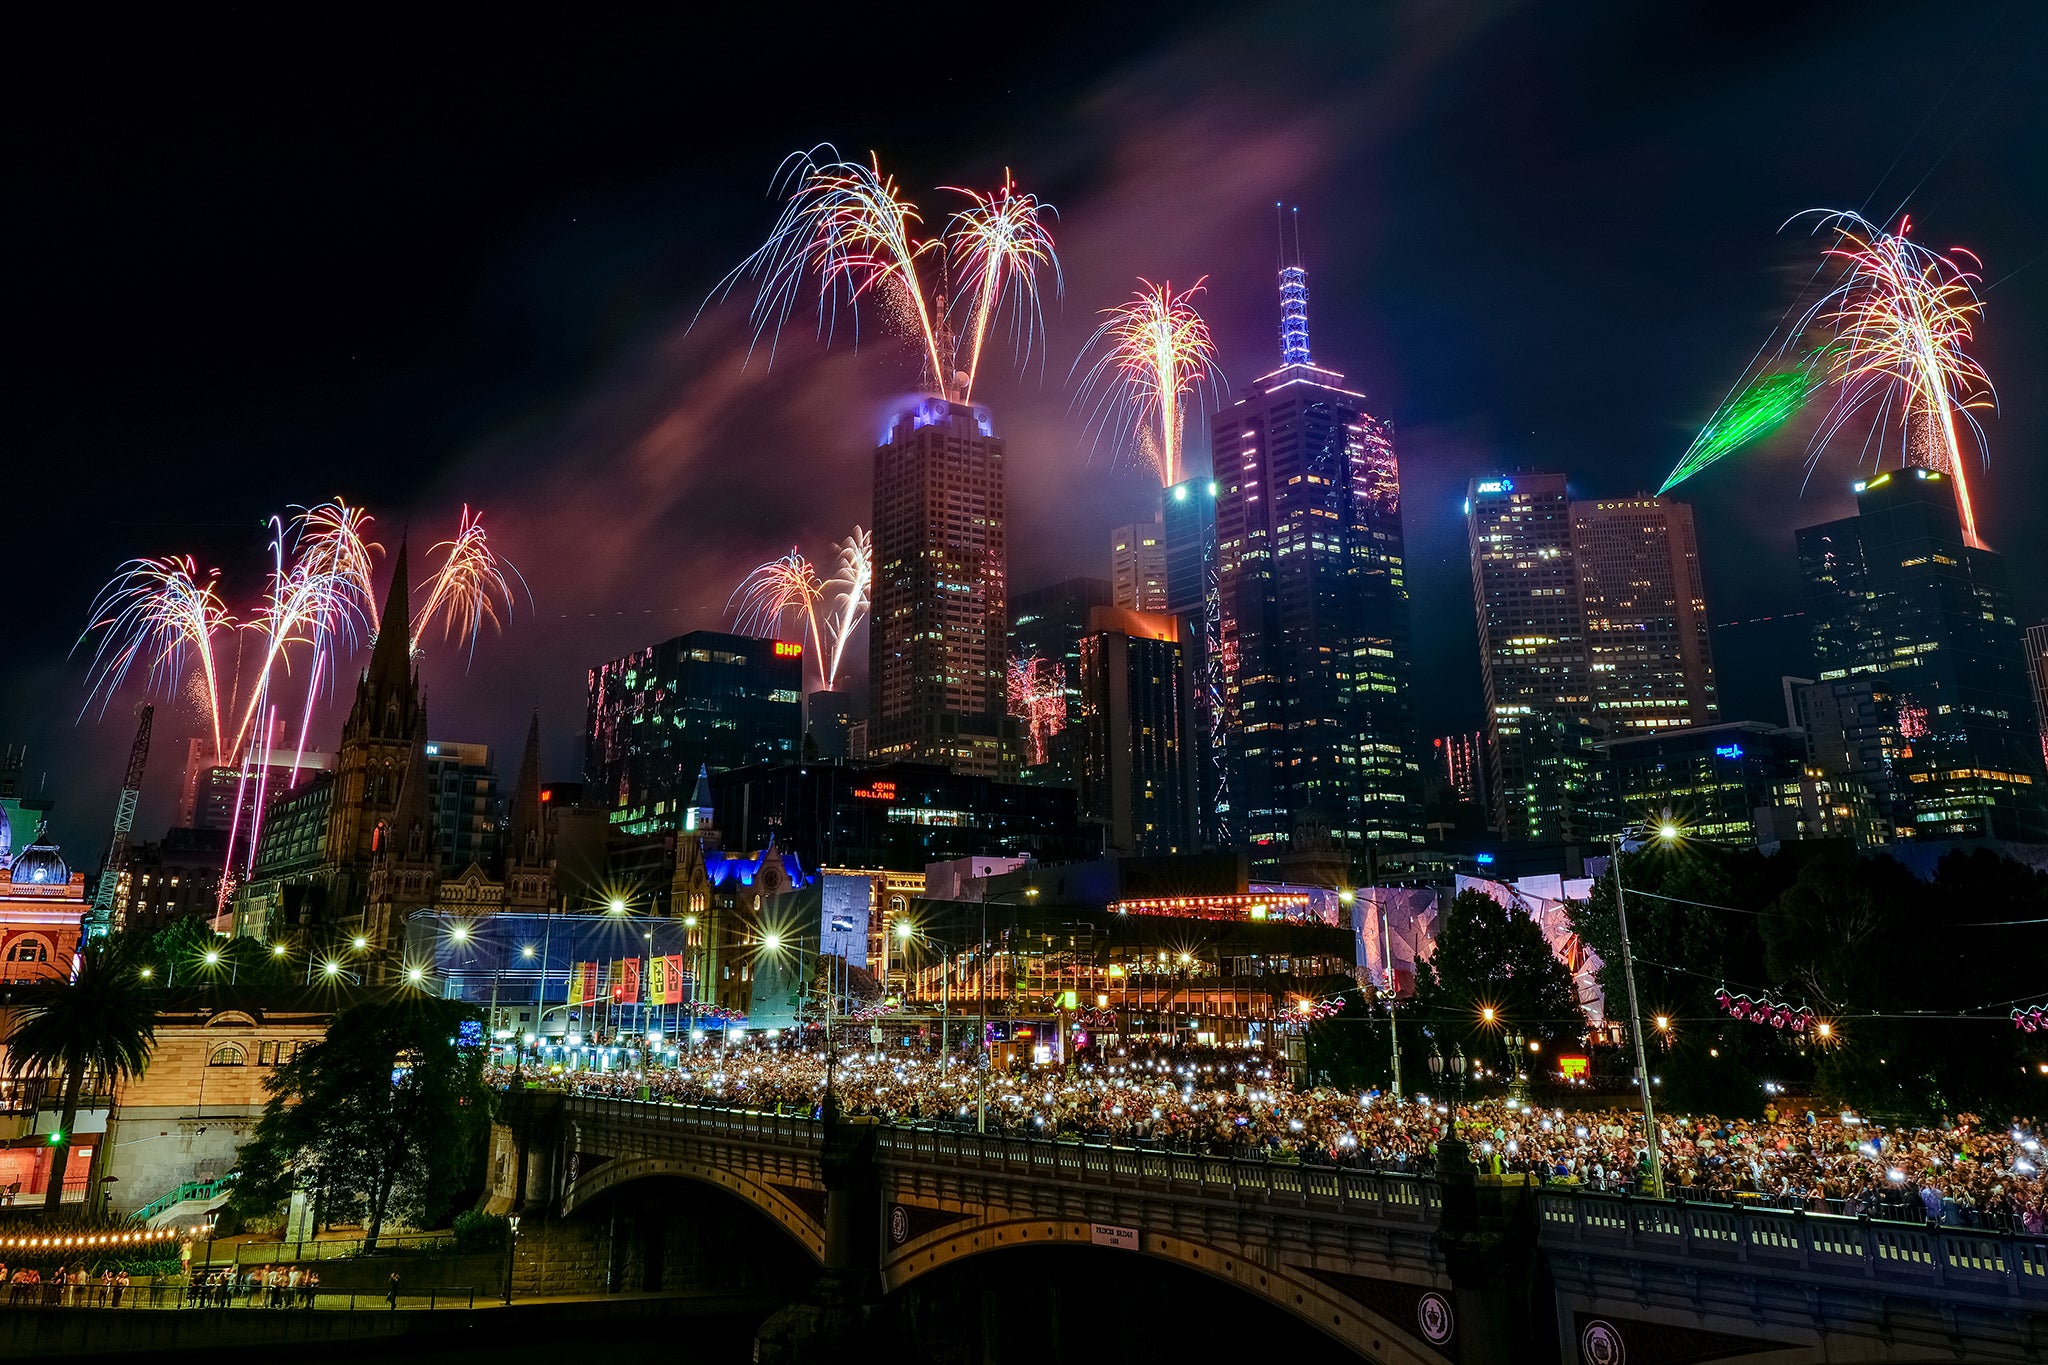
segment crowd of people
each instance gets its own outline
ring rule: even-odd
[[[23,1267],[9,1273],[5,1264],[0,1264],[0,1281],[9,1285],[9,1306],[84,1307],[120,1307],[131,1285],[131,1277],[126,1270],[102,1269],[97,1276],[83,1266],[60,1265],[45,1275],[39,1268]]]
[[[1482,1169],[1610,1192],[1643,1192],[1650,1184],[1650,1163],[1639,1111],[1570,1112],[1500,1096],[1455,1105],[1443,1096],[1387,1096],[1288,1086],[1283,1068],[1259,1049],[1132,1047],[1082,1063],[992,1071],[969,1055],[941,1060],[909,1052],[841,1052],[831,1060],[831,1093],[840,1111],[903,1124],[1144,1145],[1219,1155],[1428,1174],[1453,1124]],[[1891,1128],[1848,1114],[1772,1104],[1758,1120],[1660,1114],[1658,1126],[1665,1192],[1674,1197],[2048,1234],[2048,1197],[2033,1119],[1990,1125],[1967,1113],[1945,1128]],[[563,1089],[573,1093],[801,1113],[819,1112],[827,1089],[827,1060],[819,1049],[740,1046],[679,1054],[670,1065],[614,1070],[496,1071],[494,1082]]]

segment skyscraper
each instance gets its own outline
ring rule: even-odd
[[[1468,489],[1467,522],[1487,705],[1487,764],[1494,825],[1508,838],[1582,839],[1608,833],[1617,811],[1597,743],[1714,724],[1718,717],[1703,587],[1690,506],[1655,496],[1572,502],[1563,474],[1537,473],[1476,479]]]
[[[2025,633],[2024,645],[2037,722],[2040,729],[2044,758],[2048,758],[2048,622],[2028,627]]]
[[[1186,741],[1187,759],[1193,776],[1200,848],[1227,848],[1233,842],[1227,756],[1227,716],[1220,644],[1221,623],[1217,576],[1216,508],[1219,483],[1207,475],[1187,479],[1163,490],[1161,523],[1165,553],[1167,592],[1166,611],[1178,620],[1182,652],[1189,670],[1193,720]]]
[[[1167,610],[1168,600],[1166,546],[1162,521],[1154,520],[1117,528],[1112,534],[1112,581],[1114,606],[1130,610],[1156,613]]]
[[[1937,470],[1909,467],[1856,484],[1857,515],[1800,530],[1796,538],[1821,683],[1867,677],[1887,690],[1895,733],[1890,756],[1891,822],[1899,837],[1991,837],[2048,842],[2048,815],[2040,737],[2003,557],[1965,544],[1953,483]]]
[[[1587,836],[1598,804],[1593,700],[1583,604],[1572,540],[1572,511],[1563,474],[1526,474],[1476,479],[1469,484],[1466,512],[1486,708],[1488,775],[1494,825],[1505,837],[1545,840]]]
[[[1717,722],[1718,711],[1699,558],[1691,506],[1658,496],[1571,503],[1572,545],[1582,594],[1596,727],[1611,740]]]
[[[1313,365],[1308,345],[1306,273],[1297,264],[1281,270],[1283,367],[1258,379],[1212,422],[1212,458],[1216,483],[1217,590],[1232,834],[1264,862],[1286,846],[1299,822],[1325,827],[1338,842],[1420,842],[1419,772],[1408,690],[1408,606],[1396,460],[1389,428],[1367,412],[1364,395],[1342,387],[1343,374]]]
[[[1018,660],[1039,659],[1041,671],[1054,670],[1063,700],[1061,728],[1049,738],[1047,762],[1034,768],[1025,762],[1024,780],[1070,784],[1075,780],[1074,754],[1068,731],[1080,717],[1082,697],[1080,672],[1082,639],[1089,633],[1090,611],[1112,604],[1112,583],[1100,578],[1076,577],[1014,595],[1010,601],[1009,657]]]
[[[672,831],[680,824],[701,767],[717,771],[753,764],[791,761],[801,753],[803,643],[697,630],[590,668],[587,683],[585,779],[615,826],[634,835]]]
[[[964,773],[1008,779],[1016,772],[1015,728],[1006,711],[1007,563],[1003,440],[994,436],[986,409],[927,396],[895,417],[886,440],[875,452],[873,494],[874,582],[870,629],[870,704],[866,753],[876,761],[909,760],[942,763]]]
[[[1188,673],[1178,641],[1178,624],[1173,616],[1100,607],[1092,614],[1089,633],[1081,640],[1078,787],[1080,814],[1105,825],[1108,852],[1147,855],[1189,852],[1194,848],[1193,791],[1186,734],[1193,719]]]

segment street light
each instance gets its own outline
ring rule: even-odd
[[[1618,928],[1622,951],[1629,1012],[1628,1022],[1634,1048],[1649,1166],[1649,1194],[1662,1199],[1664,1190],[1660,1143],[1656,1122],[1637,989],[1633,969],[1633,960],[1627,924],[1622,864],[1623,840],[1632,831],[1624,830],[1611,839]],[[1656,831],[1659,839],[1668,844],[1676,840],[1680,833],[1678,826],[1668,820],[1659,823]]]

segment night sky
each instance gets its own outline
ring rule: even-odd
[[[1004,170],[1057,205],[1066,294],[1046,307],[1047,349],[978,387],[1009,444],[1013,588],[1107,569],[1107,531],[1149,505],[1148,481],[1089,448],[1068,372],[1097,315],[1146,278],[1208,282],[1207,313],[1232,387],[1276,365],[1274,202],[1299,205],[1317,362],[1342,370],[1396,426],[1414,602],[1421,732],[1477,727],[1481,703],[1459,498],[1469,476],[1502,468],[1564,468],[1584,496],[1652,491],[1811,275],[1819,244],[1785,219],[1815,206],[1912,213],[1923,241],[1978,251],[1990,284],[1977,353],[2001,389],[1977,505],[1987,539],[2009,555],[2024,620],[2048,612],[2047,486],[2031,473],[2048,431],[2048,84],[2038,79],[2048,22],[2036,5],[1415,4],[1003,7],[1000,33],[950,7],[808,19],[778,5],[750,32],[687,16],[603,29],[497,11],[447,29],[335,11],[206,28],[180,18],[37,31],[10,20],[7,414],[0,521],[0,743],[28,743],[75,864],[98,863],[139,694],[77,724],[86,668],[70,650],[97,588],[125,557],[187,551],[225,571],[229,602],[246,612],[261,584],[267,515],[341,494],[372,509],[387,547],[409,526],[417,554],[473,503],[534,596],[474,657],[430,639],[423,668],[435,737],[493,743],[508,782],[527,710],[541,708],[550,778],[578,775],[585,666],[686,629],[715,626],[739,576],[795,543],[816,559],[868,513],[869,454],[888,406],[916,384],[915,354],[878,330],[826,352],[798,323],[772,365],[746,361],[745,303],[697,308],[772,220],[766,189],[783,154],[827,140],[852,157],[875,150],[929,211],[942,184],[993,184]],[[1692,482],[1715,623],[1798,610],[1791,529],[1848,511],[1859,446],[1829,452],[1806,484],[1801,428]],[[161,835],[194,713],[175,702],[159,707],[156,754],[137,837]],[[341,703],[315,736],[331,748]]]

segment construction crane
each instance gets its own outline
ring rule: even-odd
[[[138,726],[130,754],[124,785],[119,798],[110,848],[102,870],[88,917],[88,937],[101,937],[110,932],[116,885],[127,854],[150,744],[153,721],[153,705],[146,702],[140,708]]]

